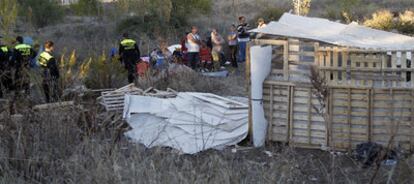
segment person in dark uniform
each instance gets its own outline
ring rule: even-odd
[[[119,46],[119,52],[120,58],[121,60],[128,72],[128,82],[132,84],[135,80],[136,72],[136,65],[140,59],[140,51],[136,41],[132,39],[130,39],[128,33],[124,33],[123,35],[123,39],[120,43]]]
[[[60,76],[57,62],[54,56],[53,55],[54,47],[54,43],[51,41],[47,41],[44,45],[45,51],[42,52],[38,58],[38,62],[42,70],[43,78],[43,80],[42,84],[45,96],[46,102],[48,103],[52,102],[56,102],[59,98],[59,88],[58,84],[59,76]]]
[[[0,40],[0,98],[3,98],[4,93],[8,90],[10,90],[12,86],[11,69],[10,64],[12,53],[10,49],[5,45],[2,44]],[[3,38],[0,35],[0,39]]]
[[[35,58],[37,54],[32,47],[32,46],[23,43],[23,37],[19,36],[16,39],[17,44],[14,49],[13,52],[13,57],[12,61],[13,66],[15,69],[15,84],[16,92],[18,92],[22,90],[25,90],[26,94],[30,94],[30,79],[28,73],[30,66],[31,61]]]

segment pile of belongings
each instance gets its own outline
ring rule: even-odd
[[[191,93],[183,92],[172,98],[162,98],[150,96],[136,95],[125,95],[124,111],[123,117],[133,129],[125,134],[127,137],[150,148],[157,146],[174,148],[186,154],[194,154],[207,149],[222,149],[227,146],[235,145],[245,139],[248,133],[248,106],[240,102],[212,94],[204,93]]]

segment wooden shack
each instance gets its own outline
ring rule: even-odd
[[[286,13],[278,22],[271,22],[266,28],[258,29],[251,31],[258,33],[260,38],[253,39],[248,46],[248,50],[255,46],[267,47],[271,46],[272,50],[271,63],[272,69],[263,84],[263,106],[267,123],[267,140],[287,143],[295,147],[312,148],[322,148],[334,150],[351,150],[361,143],[368,142],[374,142],[387,145],[391,142],[393,146],[412,151],[414,147],[414,66],[411,61],[412,54],[414,50],[414,38],[402,35],[371,29],[353,24],[346,25],[317,18],[300,17]],[[249,69],[254,60],[248,57],[247,65]],[[250,80],[253,74],[248,68],[247,73]],[[251,121],[252,126],[257,122]]]

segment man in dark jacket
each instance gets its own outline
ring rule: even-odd
[[[128,72],[128,81],[129,83],[133,83],[135,79],[136,73],[136,65],[140,59],[140,51],[138,46],[135,40],[129,38],[129,34],[125,33],[123,35],[123,40],[120,42],[119,47],[119,52],[120,58],[121,60]]]
[[[30,79],[28,73],[30,66],[31,61],[35,58],[37,54],[32,47],[32,46],[23,43],[23,37],[19,36],[16,39],[17,44],[14,49],[13,54],[13,66],[15,69],[15,83],[16,91],[18,92],[21,90],[25,90],[26,94],[29,94],[30,90]]]
[[[45,50],[45,51],[41,53],[38,59],[39,64],[42,69],[43,77],[43,82],[42,84],[46,100],[47,103],[54,102],[58,100],[59,94],[59,88],[58,84],[59,76],[60,76],[57,62],[54,56],[53,55],[54,47],[54,43],[51,41],[47,41],[44,46]]]
[[[6,91],[11,89],[12,85],[11,71],[10,62],[12,53],[10,49],[5,45],[2,44],[0,40],[0,97],[1,99]],[[0,39],[3,38],[0,35]]]
[[[239,50],[238,58],[239,62],[245,62],[246,60],[246,46],[248,41],[249,43],[250,39],[250,35],[248,31],[249,28],[250,30],[250,27],[246,21],[246,19],[244,16],[240,16],[242,17],[239,17],[239,24],[237,27],[237,32],[238,32],[237,36],[238,40]]]

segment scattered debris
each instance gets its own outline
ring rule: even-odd
[[[33,110],[44,110],[60,108],[67,108],[74,107],[75,104],[74,101],[69,101],[65,102],[61,102],[45,104],[37,105],[33,107]]]
[[[264,152],[268,157],[272,157],[273,155],[273,153],[269,151],[264,151]]]
[[[354,153],[355,156],[358,161],[362,162],[364,168],[369,167],[373,165],[373,164],[377,164],[377,165],[385,159],[388,163],[392,162],[387,160],[392,160],[396,162],[398,158],[397,152],[395,150],[391,150],[387,151],[382,145],[376,143],[368,142],[367,143],[363,143],[358,145]],[[382,158],[380,158],[384,155],[386,155]]]
[[[248,130],[248,105],[212,94],[198,93],[178,93],[175,98],[163,98],[139,95],[126,95],[125,102],[124,117],[133,129],[125,134],[134,141],[141,143],[148,147],[161,146],[171,147],[181,151],[187,154],[192,154],[212,148],[215,149],[221,149],[226,146],[235,145],[241,141],[247,136]]]
[[[147,90],[143,90],[139,88],[135,87],[134,83],[113,91],[105,91],[100,94],[103,96],[98,97],[98,101],[99,100],[101,105],[105,106],[106,111],[115,111],[122,112],[124,108],[124,99],[125,95],[137,95],[148,96],[164,98],[171,98],[176,96],[177,92],[174,90],[168,88],[166,91],[163,91],[152,88],[148,88]]]

